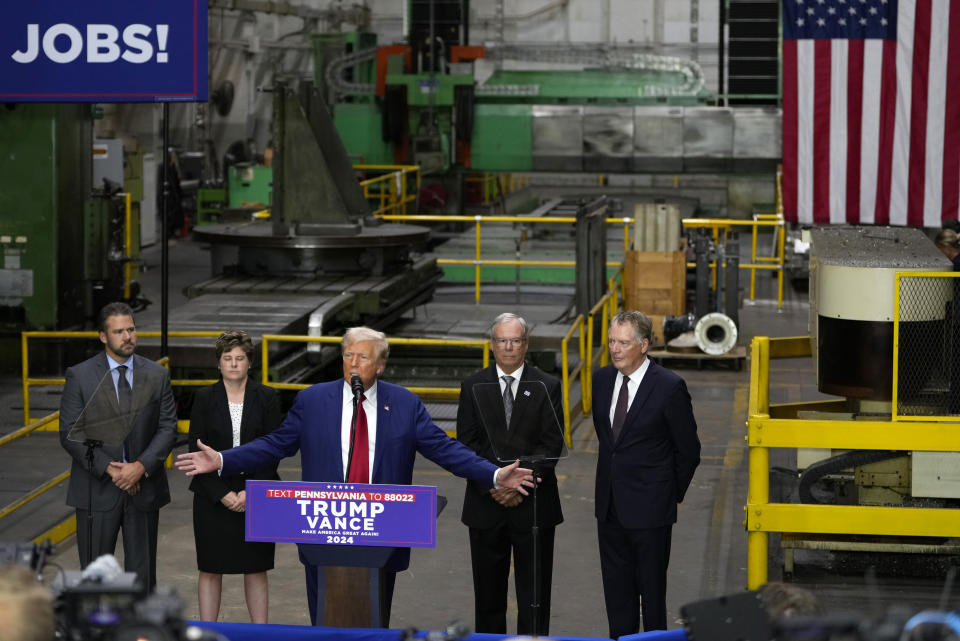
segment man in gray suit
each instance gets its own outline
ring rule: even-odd
[[[159,508],[171,501],[163,463],[174,445],[177,420],[173,396],[166,368],[134,354],[137,337],[131,308],[123,303],[109,303],[99,313],[99,337],[105,348],[104,352],[68,369],[60,407],[60,442],[73,459],[66,504],[76,508],[78,549],[82,568],[100,555],[114,553],[119,532],[123,531],[124,562],[126,571],[135,573],[144,588],[153,589],[156,583],[156,553]],[[126,435],[121,444],[94,444],[96,425],[118,428]],[[92,450],[92,467],[87,450]]]

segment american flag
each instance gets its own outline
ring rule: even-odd
[[[960,190],[960,0],[783,0],[783,196],[786,219],[803,223],[863,223],[939,227],[943,218],[957,218]]]

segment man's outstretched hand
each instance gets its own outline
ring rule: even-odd
[[[176,464],[177,469],[186,472],[186,476],[195,476],[195,475],[217,471],[220,467],[220,456],[217,451],[204,444],[199,438],[196,443],[200,451],[178,454]]]
[[[496,481],[500,487],[510,487],[525,496],[529,495],[524,486],[529,487],[534,487],[535,483],[532,474],[532,470],[519,467],[519,460],[507,466],[499,469]]]

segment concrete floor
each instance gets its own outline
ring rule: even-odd
[[[703,448],[702,462],[680,511],[674,531],[668,590],[668,611],[672,627],[680,626],[679,608],[688,602],[743,591],[746,577],[746,537],[742,524],[747,482],[747,451],[744,440],[748,398],[749,367],[741,371],[678,369],[691,390]],[[551,631],[555,634],[603,637],[606,630],[595,530],[593,491],[597,444],[590,419],[579,416],[573,421],[573,448],[557,468],[565,522],[557,529]],[[418,459],[414,483],[437,486],[439,493],[448,497],[449,505],[438,521],[438,547],[414,550],[410,569],[398,576],[391,628],[442,629],[456,619],[472,625],[472,589],[466,528],[459,521],[464,483],[424,459]],[[191,520],[191,497],[185,476],[171,470],[172,503],[160,511],[159,584],[172,586],[185,601],[185,617],[197,617],[196,570]],[[0,502],[5,505],[69,465],[53,434],[38,434],[0,449]],[[832,612],[865,609],[866,582],[861,570],[845,576],[831,555],[798,555],[796,581],[817,591]],[[771,280],[759,277],[762,300],[742,308],[740,345],[748,345],[752,335],[788,336],[806,334],[806,296],[790,294],[781,312],[772,301]],[[277,545],[276,568],[270,574],[270,619],[272,623],[307,624],[303,575],[294,545]],[[936,605],[942,580],[941,570],[911,571],[908,577],[879,575],[871,592],[877,603],[902,603],[918,608]],[[772,402],[817,399],[810,360],[777,361],[771,393]],[[50,493],[45,507],[30,508],[22,515],[0,522],[0,541],[28,541],[53,512],[64,513],[62,489]],[[240,577],[225,577],[221,621],[247,621]],[[20,420],[18,380],[6,380],[0,388],[0,413],[5,433],[15,428]],[[206,275],[202,254],[180,242],[171,248],[172,260],[194,272],[195,281]],[[78,566],[75,542],[71,538],[61,544],[53,561],[69,570]],[[290,480],[299,478],[299,458],[282,461],[280,475]],[[160,296],[147,290],[157,305],[137,321],[141,327],[152,326]],[[777,545],[771,545],[771,579],[779,578]],[[160,264],[156,250],[145,254],[151,268]],[[34,403],[56,406],[55,394]],[[475,311],[468,307],[462,316],[474,316]],[[789,467],[789,455],[780,462]],[[912,567],[911,558],[902,567]]]

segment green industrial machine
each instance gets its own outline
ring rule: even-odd
[[[410,45],[377,46],[375,35],[361,33],[323,34],[314,36],[315,80],[334,107],[334,121],[348,151],[354,159],[370,164],[411,163],[420,165],[424,174],[443,174],[454,166],[485,171],[594,170],[572,160],[592,153],[615,158],[629,158],[637,147],[641,154],[657,151],[643,148],[651,132],[635,120],[648,114],[636,114],[633,108],[653,108],[655,117],[678,115],[657,113],[656,109],[706,106],[713,103],[713,95],[704,88],[701,70],[694,62],[625,50],[612,52],[586,47],[567,48],[503,46],[491,49],[445,42],[434,51],[414,36],[416,25],[411,26]],[[542,70],[503,68],[503,58],[518,62],[556,62],[559,66],[577,64],[581,69]],[[640,170],[659,165],[640,161],[633,168],[622,162],[626,170]],[[667,136],[675,134],[675,122],[666,122]],[[620,168],[601,166],[601,172]]]
[[[198,190],[197,199],[197,226],[249,219],[251,211],[266,209],[271,206],[274,173],[272,167],[247,163],[238,163],[229,167],[227,188],[203,188]]]
[[[93,191],[93,119],[90,105],[71,104],[7,104],[0,113],[0,201],[0,244],[3,254],[0,270],[0,332],[11,336],[25,329],[63,329],[83,326],[105,301],[136,298],[137,287],[127,266],[139,251],[138,216],[135,207],[129,236],[126,231],[125,198]],[[136,202],[142,197],[142,176],[133,162],[118,177],[136,191]]]
[[[228,207],[233,208],[248,208],[252,206],[269,206],[271,202],[271,196],[273,180],[273,168],[268,166],[244,163],[230,166],[228,177]]]
[[[83,321],[90,299],[83,267],[88,216],[93,214],[87,203],[92,177],[92,119],[89,105],[43,104],[9,104],[0,109],[0,167],[0,243],[3,251],[3,263],[0,267],[0,325],[5,333],[26,329],[50,329],[78,324]]]

